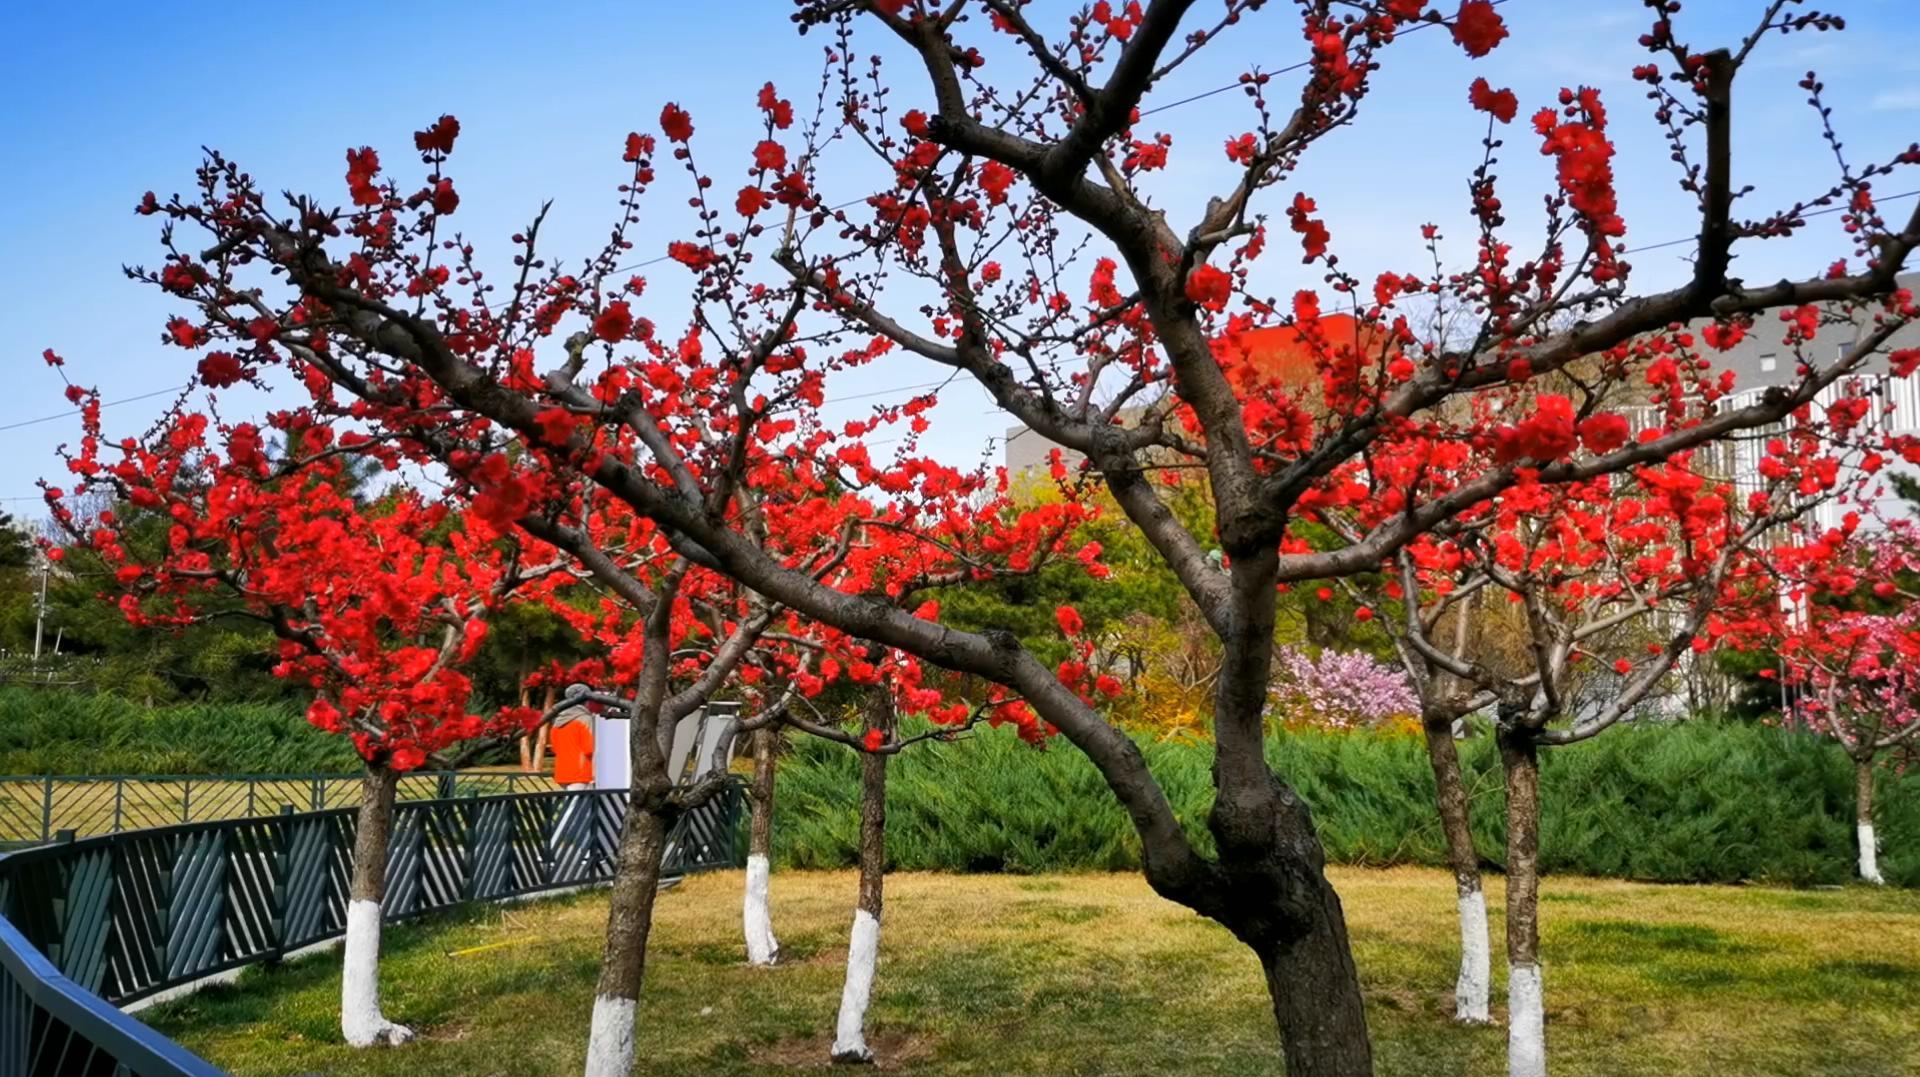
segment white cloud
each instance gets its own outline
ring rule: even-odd
[[[1882,91],[1871,100],[1870,107],[1876,111],[1899,111],[1920,110],[1920,86],[1914,86]]]

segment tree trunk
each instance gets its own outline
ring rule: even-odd
[[[861,818],[859,864],[859,890],[850,937],[847,967],[830,1059],[836,1063],[871,1063],[874,1059],[864,1037],[864,1023],[876,970],[882,913],[885,857],[885,803],[887,755],[863,751],[861,758]],[[893,723],[892,700],[883,686],[870,689],[867,728],[890,732]]]
[[[402,1044],[413,1037],[411,1030],[387,1020],[380,1010],[378,965],[388,857],[398,773],[383,763],[368,762],[364,769],[362,797],[357,819],[344,944],[341,996],[341,1031],[347,1043],[355,1047]]]
[[[529,773],[534,769],[532,757],[533,734],[529,731],[520,735],[517,740],[520,770]],[[519,674],[521,682],[518,691],[518,705],[525,710],[532,700],[529,686],[525,682],[526,673]]]
[[[1540,813],[1537,746],[1529,733],[1501,733],[1501,750],[1506,782],[1507,868],[1506,940],[1509,969],[1509,1077],[1546,1077],[1543,986],[1538,951],[1538,857]]]
[[[664,583],[644,631],[644,649],[630,721],[631,784],[609,900],[608,927],[592,1012],[585,1077],[628,1077],[634,1065],[635,1020],[645,971],[648,939],[667,838],[673,818],[668,795],[672,790],[661,740],[669,647],[669,623],[678,581]]]
[[[750,828],[743,905],[743,923],[748,963],[755,966],[768,966],[777,962],[779,947],[771,922],[769,902],[771,830],[774,804],[776,732],[769,726],[753,733],[754,770],[750,791]]]
[[[1280,781],[1269,778],[1272,794],[1258,810],[1265,833],[1251,832],[1260,823],[1217,801],[1208,822],[1221,848],[1221,876],[1204,910],[1253,949],[1262,966],[1290,1077],[1363,1077],[1372,1073],[1371,1048],[1341,903],[1324,874],[1324,858],[1306,805]]]
[[[1859,849],[1859,875],[1862,880],[1877,885],[1884,884],[1885,880],[1877,865],[1877,840],[1873,816],[1874,781],[1872,757],[1856,761],[1856,826]]]
[[[1282,1035],[1286,1073],[1291,1077],[1349,1077],[1372,1074],[1371,1049],[1341,904],[1331,885],[1316,871],[1311,879],[1305,879],[1312,913],[1311,921],[1293,937],[1255,948],[1263,967],[1275,1018]],[[1300,910],[1297,899],[1284,899],[1296,921]]]
[[[628,1077],[633,1068],[636,1011],[645,969],[646,950],[668,827],[664,814],[636,806],[631,807],[622,833],[612,889],[610,893],[607,936],[595,995],[585,1073],[587,1077]]]
[[[1222,634],[1223,652],[1214,700],[1215,751],[1212,776],[1217,794],[1207,820],[1219,854],[1216,877],[1180,899],[1226,926],[1255,952],[1263,966],[1290,1077],[1371,1077],[1372,1058],[1363,1002],[1340,901],[1324,874],[1325,858],[1308,806],[1265,762],[1265,736],[1275,621],[1275,546],[1264,541],[1244,546],[1226,543],[1232,563],[1232,631]]]
[[[1449,865],[1456,881],[1461,957],[1455,995],[1455,1020],[1467,1024],[1489,1023],[1490,952],[1487,910],[1470,824],[1467,796],[1450,713],[1429,716],[1424,723],[1425,737],[1436,789],[1436,803],[1447,847]]]

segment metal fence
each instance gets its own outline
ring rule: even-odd
[[[55,842],[0,858],[0,1077],[81,1074],[203,1075],[217,1072],[111,1008],[343,934],[356,810],[333,809],[263,818],[213,821]],[[403,919],[476,901],[500,900],[611,880],[627,797],[622,792],[581,791],[417,801],[396,805],[389,859],[385,918]],[[737,833],[745,794],[737,781],[679,821],[669,835],[664,875],[739,864]]]
[[[64,830],[86,837],[135,829],[277,814],[288,807],[301,812],[359,805],[361,776],[336,774],[273,775],[0,776],[0,848],[49,841]],[[396,794],[402,801],[549,791],[560,788],[545,775],[507,772],[412,772],[400,777]]]
[[[8,919],[68,977],[116,1004],[330,938],[343,932],[356,810],[333,810],[139,830],[36,847],[0,858],[0,915]],[[396,805],[389,859],[386,916],[401,919],[474,901],[494,900],[609,880],[626,804],[625,793],[581,791],[417,801]],[[681,820],[670,837],[666,875],[736,863],[734,833],[743,796],[735,783]]]
[[[0,1077],[220,1077],[220,1072],[196,1056],[73,983],[4,919],[0,919]]]

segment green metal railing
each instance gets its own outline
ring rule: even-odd
[[[70,981],[5,919],[0,919],[0,1077],[219,1077],[221,1071]]]
[[[150,827],[273,815],[288,807],[301,812],[358,806],[362,778],[354,774],[202,775],[0,776],[0,848],[50,841],[63,830],[84,837]],[[412,772],[400,777],[396,797],[409,800],[551,791],[559,788],[547,775],[506,772]]]
[[[336,809],[263,818],[224,820],[64,840],[0,857],[0,1062],[0,1077],[94,1073],[200,1077],[217,1072],[112,1008],[234,968],[284,955],[343,934],[356,810]],[[499,900],[610,881],[627,798],[622,792],[581,791],[415,801],[397,804],[389,856],[386,919],[403,919],[476,901]],[[664,876],[739,864],[737,833],[745,793],[737,781],[681,819],[670,832]],[[182,1056],[201,1068],[166,1061]]]

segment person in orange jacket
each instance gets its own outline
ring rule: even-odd
[[[593,768],[594,739],[590,704],[580,702],[567,707],[555,716],[550,743],[555,756],[553,780],[568,790],[592,789],[594,779]],[[567,696],[586,695],[586,685],[573,685],[568,687]]]

